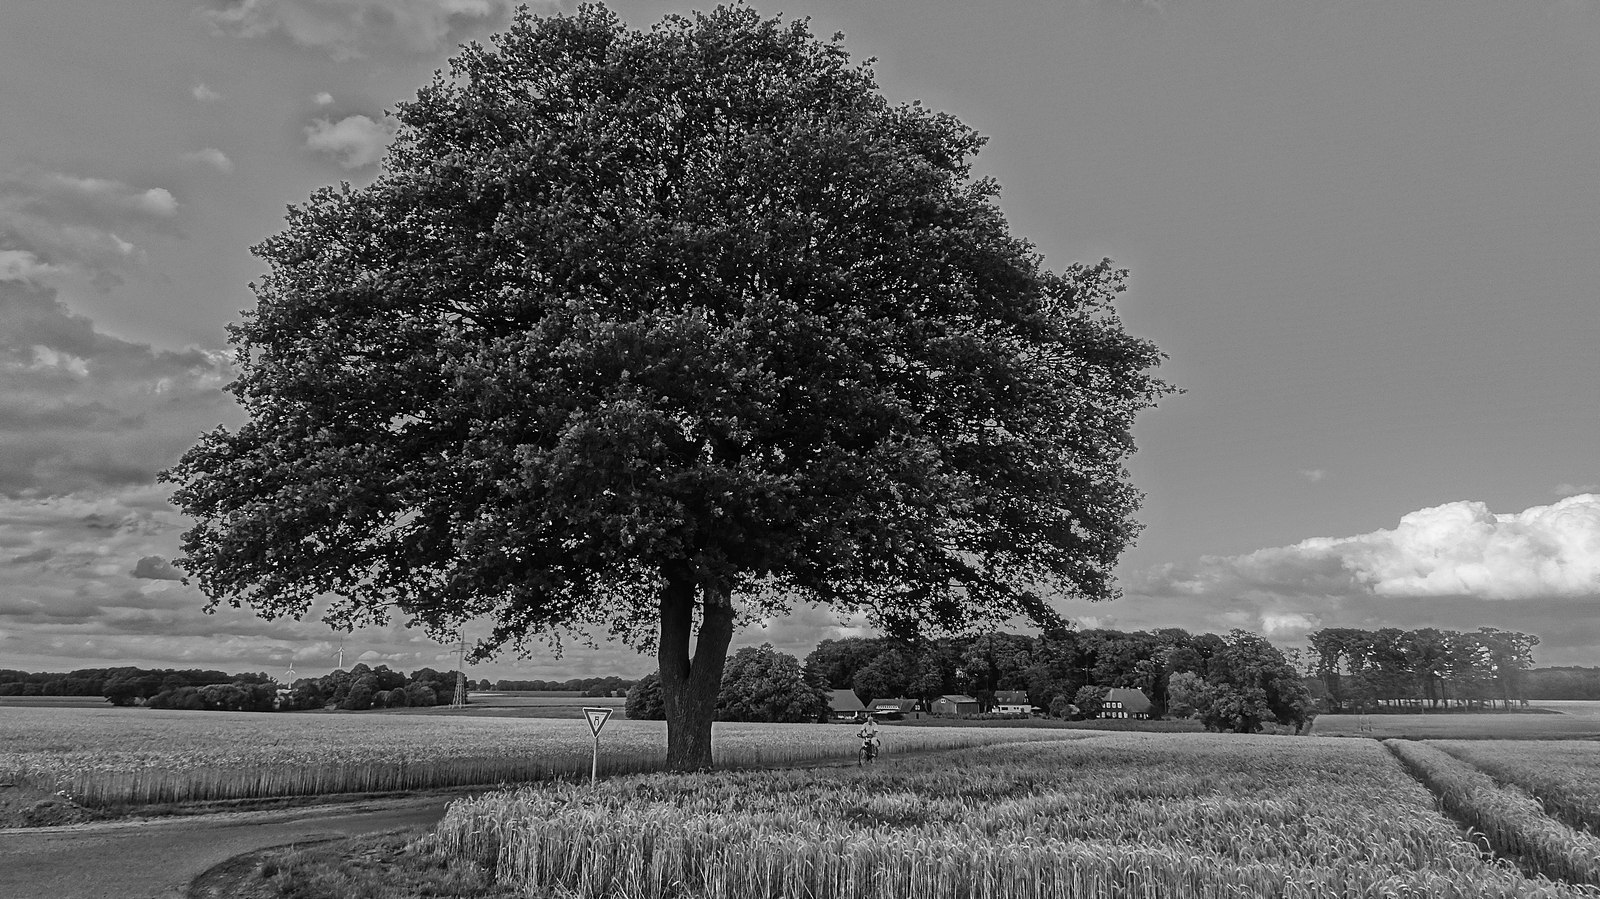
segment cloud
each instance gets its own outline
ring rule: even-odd
[[[337,645],[344,644],[346,666],[363,657],[404,669],[453,667],[454,650],[399,622],[337,634],[319,620],[324,608],[315,606],[304,620],[261,618],[250,610],[221,606],[205,615],[206,599],[195,586],[180,583],[170,562],[190,521],[170,504],[171,488],[163,484],[80,491],[69,496],[0,498],[0,617],[0,654],[7,666],[33,670],[60,670],[116,664],[218,668],[232,672],[265,670],[277,676],[291,663],[313,676],[336,667]],[[475,676],[568,677],[581,674],[644,673],[652,664],[629,651],[610,647],[596,651],[578,649],[561,661],[542,655],[523,665],[511,660],[476,668]]]
[[[63,269],[43,262],[32,252],[24,250],[0,250],[0,282],[9,281],[40,283],[52,276],[62,273]]]
[[[182,158],[186,161],[197,162],[208,165],[224,173],[231,172],[234,166],[232,160],[223,152],[214,148],[205,148],[182,154]]]
[[[196,348],[173,353],[100,333],[91,320],[67,310],[51,288],[19,281],[0,282],[0,656],[8,667],[49,671],[120,664],[282,672],[291,661],[315,675],[334,666],[334,646],[343,639],[348,663],[368,651],[401,668],[448,665],[453,650],[398,621],[344,635],[332,633],[315,607],[304,621],[259,618],[253,611],[222,606],[208,616],[203,594],[180,581],[181,534],[193,524],[170,503],[173,487],[154,483],[155,472],[171,465],[198,435],[220,423],[237,430],[245,416],[222,386],[234,376],[231,354]],[[641,674],[654,663],[622,647],[572,648],[559,660],[535,646],[530,661],[505,660],[473,668],[478,676],[527,678],[621,673]]]
[[[1081,629],[1117,629],[1120,621],[1116,616],[1102,615],[1079,615],[1073,617],[1072,621]]]
[[[1565,497],[1579,494],[1596,493],[1600,493],[1600,484],[1590,484],[1578,485],[1567,483],[1563,483],[1555,486],[1551,492],[1556,495]]]
[[[387,123],[376,122],[364,115],[352,115],[335,122],[325,119],[318,119],[305,129],[308,149],[334,157],[342,167],[349,169],[361,168],[379,163],[394,133]]]
[[[37,204],[45,197],[54,197],[58,202],[75,203],[87,208],[97,208],[123,211],[135,217],[166,219],[176,214],[178,205],[172,194],[163,188],[150,188],[142,191],[116,180],[77,176],[50,171],[35,179],[35,183],[42,188]]]
[[[294,45],[323,51],[340,60],[359,58],[375,52],[432,53],[458,41],[461,34],[467,30],[501,25],[524,0],[215,0],[197,12],[219,33],[244,38],[285,40]],[[530,5],[550,7],[555,4],[536,2]]]
[[[1116,610],[1128,628],[1175,626],[1211,631],[1239,627],[1291,641],[1321,627],[1442,627],[1467,630],[1489,625],[1540,634],[1556,665],[1591,659],[1600,641],[1600,495],[1589,493],[1513,513],[1494,514],[1483,502],[1453,502],[1405,514],[1394,528],[1349,537],[1318,538],[1233,556],[1206,556],[1193,563],[1161,565],[1122,579],[1125,597],[1105,606],[1068,602],[1065,611]]]
[[[172,565],[159,555],[153,555],[140,558],[130,573],[134,578],[145,579],[179,581],[183,580],[183,574],[176,569]]]
[[[313,101],[319,106],[324,106],[331,105],[334,101],[333,96],[327,92],[320,92],[313,97]]]
[[[1443,596],[1489,599],[1529,599],[1555,596],[1600,598],[1600,495],[1582,494],[1517,513],[1496,515],[1481,502],[1455,502],[1410,513],[1393,529],[1345,538],[1313,538],[1287,547],[1271,548],[1231,557],[1206,557],[1190,570],[1173,569],[1141,585],[1143,591],[1170,594],[1247,590],[1286,595],[1357,594],[1398,597]]]
[[[222,95],[213,90],[203,83],[199,83],[193,87],[191,93],[195,100],[202,102],[213,102],[223,99]]]
[[[152,483],[156,472],[172,464],[196,435],[221,421],[242,419],[242,413],[222,386],[234,376],[230,354],[196,348],[179,351],[161,351],[98,332],[91,321],[70,312],[49,288],[13,281],[0,283],[0,496],[48,496],[88,489]]]
[[[74,273],[85,275],[104,288],[116,283],[126,269],[143,264],[146,253],[123,234],[157,233],[178,235],[176,220],[181,208],[178,200],[168,189],[157,187],[136,187],[116,180],[35,169],[22,169],[0,175],[0,252],[6,253],[4,266],[9,275],[5,280],[47,282],[56,277]]]
[[[1327,477],[1328,473],[1325,469],[1311,469],[1307,470],[1299,470],[1298,474],[1313,483],[1319,482]]]

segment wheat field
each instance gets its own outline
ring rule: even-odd
[[[532,895],[666,899],[681,896],[807,899],[906,899],[1016,897],[1539,897],[1600,896],[1595,889],[1525,874],[1506,862],[1487,860],[1436,807],[1432,796],[1376,741],[1219,735],[1109,734],[1076,741],[1014,744],[858,768],[618,777],[591,788],[561,783],[497,792],[454,803],[427,846],[445,859],[492,866],[501,882]]]
[[[88,807],[489,785],[589,776],[593,741],[587,722],[567,719],[316,713],[276,714],[178,711],[135,708],[73,709],[16,708],[0,716],[0,779],[47,792],[60,792]],[[723,723],[714,727],[714,755],[719,768],[786,765],[853,759],[858,747],[854,728],[836,725]],[[664,722],[617,720],[604,725],[598,769],[603,776],[663,769],[666,741]],[[884,743],[887,754],[932,751],[1031,739],[1073,739],[1082,732],[1016,729],[951,728],[898,730]]]

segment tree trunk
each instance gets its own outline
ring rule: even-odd
[[[723,670],[733,631],[734,618],[731,599],[726,591],[706,586],[701,597],[702,618],[692,658],[689,650],[697,594],[703,591],[692,578],[669,576],[661,600],[661,627],[659,649],[659,667],[668,732],[667,768],[676,771],[694,771],[712,768],[711,735]]]

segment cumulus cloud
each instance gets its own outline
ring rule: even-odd
[[[178,234],[176,220],[181,207],[176,197],[164,187],[137,187],[117,180],[34,169],[22,169],[0,175],[0,252],[6,253],[0,265],[11,274],[5,280],[49,281],[54,276],[70,273],[84,274],[103,287],[116,283],[127,268],[144,263],[144,250],[122,235],[144,233]]]
[[[1517,513],[1494,514],[1482,502],[1454,502],[1404,515],[1396,528],[1350,537],[1309,539],[1293,545],[1228,557],[1206,557],[1189,570],[1169,569],[1139,586],[1146,592],[1173,594],[1249,590],[1285,595],[1335,595],[1355,593],[1397,597],[1446,596],[1488,599],[1525,599],[1580,596],[1600,598],[1600,495],[1582,494]]]
[[[463,32],[475,28],[494,27],[507,21],[513,9],[526,0],[216,0],[199,10],[199,15],[219,33],[245,38],[284,40],[294,45],[323,51],[340,60],[359,58],[375,52],[432,53],[458,41]],[[552,7],[556,4],[534,2],[532,6]]]
[[[1327,477],[1328,473],[1325,469],[1309,469],[1305,470],[1299,470],[1298,474],[1313,483],[1319,482]]]
[[[181,156],[185,161],[198,162],[212,167],[224,173],[233,171],[233,162],[226,154],[217,149],[208,147],[195,151],[185,153]]]
[[[195,100],[202,102],[211,102],[223,99],[222,95],[207,86],[203,83],[199,83],[193,87],[191,93]]]
[[[313,102],[320,106],[326,106],[331,105],[334,101],[333,96],[327,92],[320,92],[313,97]]]
[[[1295,640],[1320,627],[1443,627],[1469,630],[1492,625],[1541,635],[1541,664],[1573,663],[1592,658],[1600,636],[1600,495],[1588,492],[1518,512],[1494,514],[1483,502],[1453,502],[1405,514],[1394,528],[1348,537],[1318,538],[1233,556],[1206,556],[1193,563],[1161,565],[1122,579],[1125,598],[1111,604],[1130,627],[1178,626],[1205,630],[1250,629],[1280,640]]]
[[[1568,483],[1561,483],[1552,488],[1552,493],[1559,496],[1570,496],[1579,494],[1596,493],[1600,493],[1600,484],[1587,484],[1579,485]]]
[[[305,128],[307,149],[334,157],[343,168],[354,169],[370,166],[380,161],[393,135],[392,130],[386,122],[376,122],[364,115],[352,115],[335,122],[325,119],[317,119],[312,125]]]

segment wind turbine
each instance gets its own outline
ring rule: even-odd
[[[344,648],[342,639],[337,650],[338,660],[338,666],[341,671],[344,667],[343,660]]]

